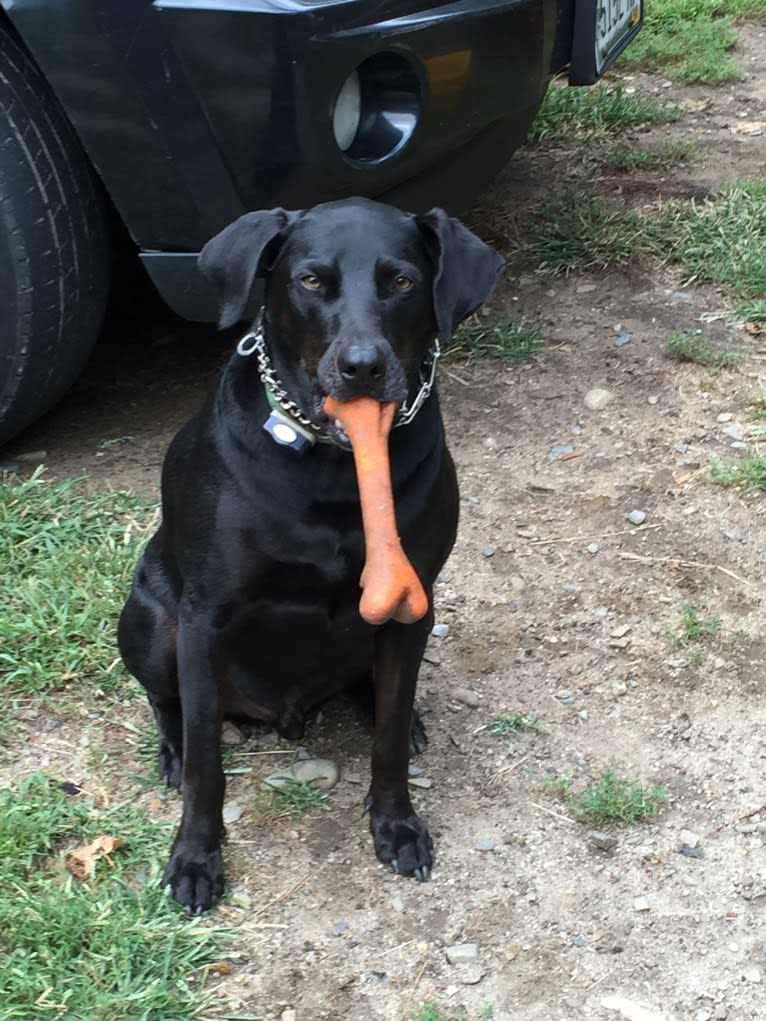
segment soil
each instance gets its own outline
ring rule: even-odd
[[[281,1018],[403,1021],[429,999],[447,1016],[532,1021],[604,1021],[608,1018],[753,1021],[766,1017],[766,707],[764,703],[766,508],[763,498],[712,484],[708,465],[744,455],[724,429],[739,422],[748,440],[748,400],[763,391],[766,341],[725,319],[733,300],[713,287],[689,286],[675,270],[655,263],[557,279],[535,271],[523,247],[523,215],[542,197],[587,178],[603,192],[647,205],[670,195],[699,196],[729,180],[762,177],[766,137],[741,130],[744,122],[766,122],[765,28],[745,25],[737,55],[748,78],[723,88],[672,87],[659,76],[627,79],[688,110],[680,121],[635,136],[641,144],[688,137],[699,143],[699,155],[686,166],[597,179],[572,144],[522,150],[467,222],[509,256],[509,268],[485,314],[523,314],[543,323],[544,351],[520,368],[446,358],[440,375],[447,430],[462,484],[462,519],[458,543],[436,590],[436,616],[450,634],[431,643],[417,696],[431,742],[417,762],[433,785],[412,791],[439,849],[432,882],[424,885],[396,877],[376,862],[361,805],[369,774],[370,729],[346,703],[327,705],[303,741],[314,755],[333,758],[341,770],[330,808],[295,821],[258,818],[257,785],[289,745],[256,727],[245,731],[248,773],[229,777],[228,800],[244,810],[230,828],[226,857],[231,896],[212,918],[236,934],[223,950],[232,972],[215,980],[223,1014]],[[139,344],[129,323],[117,323],[73,395],[5,454],[45,463],[50,476],[88,476],[86,486],[131,488],[155,495],[163,452],[175,431],[199,404],[230,347],[203,331],[156,317]],[[132,797],[156,818],[176,819],[179,800],[118,778],[147,771],[130,729],[84,715],[49,731],[45,715],[27,721],[29,740],[18,751],[16,770],[43,766],[107,798]],[[604,851],[544,780],[567,775],[576,791],[608,770],[666,788],[670,798],[654,821],[605,827],[617,845]],[[669,359],[664,346],[673,331],[699,328],[714,344],[730,341],[745,355],[736,369],[715,371]],[[721,620],[718,633],[684,649],[670,642],[686,604]],[[541,720],[541,731],[497,737],[491,721],[516,710]],[[597,386],[613,395],[604,410],[588,411],[583,396]],[[476,958],[451,965],[445,948],[476,943]],[[149,713],[138,698],[125,715],[127,724],[147,728]],[[626,517],[634,508],[646,512],[645,524],[635,527]],[[96,766],[93,747],[107,756]]]

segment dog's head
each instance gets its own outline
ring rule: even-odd
[[[420,367],[437,334],[447,343],[459,322],[477,309],[491,293],[503,264],[501,256],[439,208],[418,217],[370,200],[353,199],[320,205],[306,211],[272,210],[248,213],[223,230],[204,247],[199,258],[200,271],[217,285],[220,295],[220,328],[231,327],[244,316],[256,277],[265,277],[265,327],[270,353],[281,378],[306,413],[323,424],[322,402],[328,393],[343,402],[362,395],[400,404],[418,389]]]

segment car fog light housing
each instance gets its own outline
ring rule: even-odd
[[[359,127],[361,116],[361,91],[360,78],[358,73],[355,69],[345,81],[337,97],[333,113],[333,129],[335,140],[339,148],[344,152],[350,148],[354,141]]]

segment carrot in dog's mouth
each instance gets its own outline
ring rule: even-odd
[[[428,612],[428,599],[419,578],[404,552],[397,532],[388,451],[388,439],[396,408],[395,402],[381,402],[364,396],[343,403],[328,395],[324,402],[324,413],[336,420],[350,441],[356,467],[366,548],[365,564],[360,581],[362,592],[359,609],[364,620],[373,625],[380,625],[391,619],[404,623],[412,623],[422,618]]]

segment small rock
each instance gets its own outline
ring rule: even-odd
[[[620,348],[628,344],[632,339],[632,333],[625,331],[619,334],[615,340],[615,347]]]
[[[495,547],[491,546],[487,546],[482,551],[483,555],[488,558],[494,556],[496,551]]]
[[[466,943],[462,944],[457,944],[446,948],[445,952],[448,962],[452,965],[475,960],[478,956],[478,945],[474,943]]]
[[[361,784],[362,780],[360,772],[346,772],[344,775],[344,780],[349,783],[356,784]]]
[[[726,425],[722,430],[725,435],[735,441],[741,442],[744,438],[744,428],[739,422],[732,422]]]
[[[581,294],[591,293],[597,290],[597,284],[579,284],[576,289],[576,293]]]
[[[626,623],[612,630],[611,637],[617,639],[622,638],[630,632],[631,628],[630,624]]]
[[[427,662],[433,665],[441,665],[441,658],[439,653],[434,647],[427,647],[422,658]]]
[[[609,646],[613,648],[623,649],[628,647],[631,641],[630,637],[623,637],[625,638],[610,639]]]
[[[516,574],[510,576],[509,582],[512,590],[514,593],[518,594],[524,591],[526,587],[526,583],[520,575]]]
[[[566,689],[559,689],[556,694],[556,696],[564,705],[575,705],[575,695],[570,691]]]
[[[602,999],[600,1005],[606,1009],[618,1011],[626,1021],[666,1021],[666,1016],[660,1013],[646,1008],[636,1003],[621,996],[610,996]]]
[[[408,764],[408,776],[411,777],[423,776],[425,773],[425,768],[418,764],[414,762],[410,761]]]
[[[404,903],[400,897],[394,895],[390,901],[392,907],[396,912],[400,913],[404,913]]]
[[[333,926],[333,931],[334,935],[338,936],[347,931],[348,931],[349,927],[348,923],[345,921],[338,921]]]
[[[495,842],[492,838],[480,838],[474,843],[474,848],[479,851],[485,852],[494,850]]]
[[[221,737],[221,743],[230,746],[234,746],[242,744],[245,739],[239,728],[229,721],[225,721],[222,728]]]
[[[726,423],[731,422],[734,417],[732,413],[728,412],[721,412],[717,417],[717,421],[720,423]]]
[[[438,623],[433,625],[431,633],[435,638],[443,639],[449,634],[449,625],[445,623]]]
[[[713,1018],[717,1021],[725,1021],[728,1017],[728,1008],[724,1004],[720,1004],[715,1007],[713,1014]]]
[[[762,983],[762,970],[756,966],[750,966],[743,971],[743,979],[750,983]]]
[[[612,851],[617,845],[618,841],[616,837],[602,831],[591,831],[588,835],[592,843],[601,850],[606,851]]]
[[[433,780],[426,777],[410,777],[407,782],[412,786],[424,789],[430,789],[433,785]]]
[[[682,829],[679,835],[679,838],[682,844],[685,844],[692,848],[698,847],[699,837],[696,833],[687,829]]]
[[[225,805],[222,815],[224,824],[234,823],[239,820],[242,814],[242,807],[234,803]]]
[[[290,1008],[283,1011],[280,1017],[280,1021],[296,1021],[297,1016],[297,1012],[293,1009]]]
[[[296,762],[286,769],[276,772],[263,780],[262,785],[271,788],[283,788],[296,781],[303,782],[313,781],[319,789],[328,790],[335,786],[338,780],[338,769],[333,761],[325,759],[308,759]]]
[[[650,395],[647,400],[648,404],[653,406],[658,404],[659,400],[659,396],[655,395]]]
[[[569,444],[555,444],[550,449],[548,456],[548,461],[553,461],[561,459],[565,455],[570,454],[574,452],[574,447]]]
[[[478,966],[474,966],[465,969],[459,978],[462,985],[477,985],[484,978],[484,970]]]
[[[671,296],[671,301],[675,303],[690,303],[694,301],[694,297],[692,293],[678,290],[672,293]]]
[[[691,846],[685,843],[680,846],[680,852],[683,856],[695,859],[704,859],[704,853],[701,848]]]
[[[624,681],[616,681],[613,685],[613,691],[616,696],[621,697],[627,694],[628,690],[628,684]]]
[[[646,912],[650,910],[650,906],[649,902],[647,898],[643,896],[638,897],[634,898],[633,905],[635,911],[640,912]]]
[[[631,523],[638,526],[645,522],[647,515],[645,511],[638,509],[634,509],[627,514],[627,520]]]
[[[604,409],[611,401],[614,395],[608,390],[601,388],[593,388],[586,393],[584,397],[584,404],[587,409],[594,411],[598,411]]]
[[[454,690],[453,695],[454,699],[470,708],[477,708],[480,704],[481,700],[479,695],[473,690],[465,688],[458,688]]]
[[[598,553],[599,549],[599,545],[594,542],[586,545],[586,549],[591,555]]]

